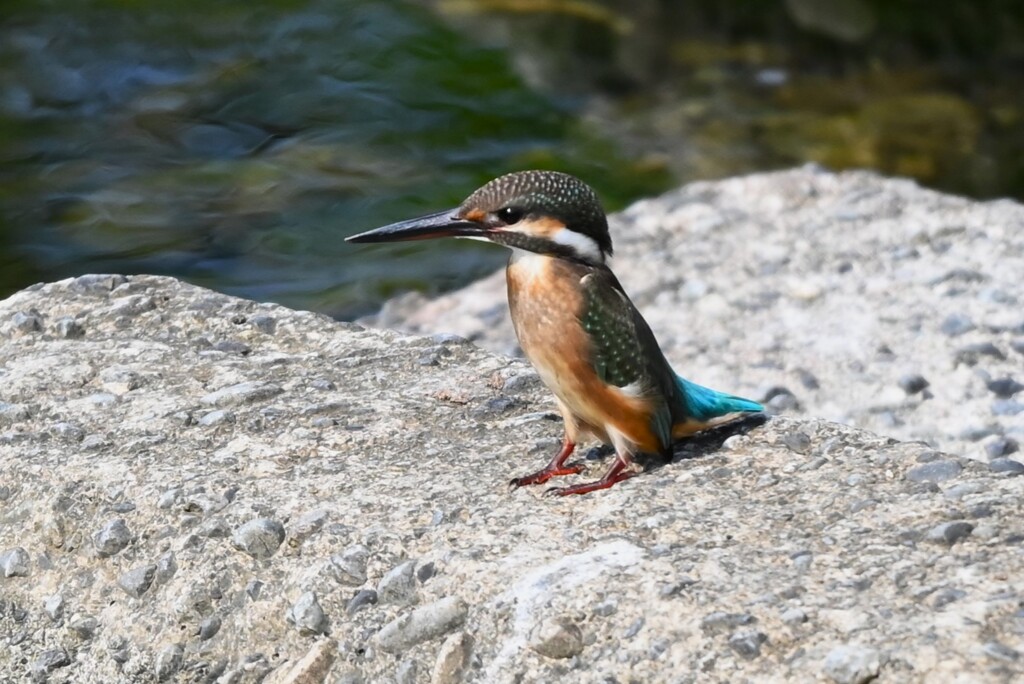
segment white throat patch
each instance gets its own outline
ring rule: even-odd
[[[595,240],[581,233],[576,232],[566,228],[562,228],[554,233],[551,237],[552,241],[559,244],[570,248],[583,258],[594,263],[604,263],[604,256]]]

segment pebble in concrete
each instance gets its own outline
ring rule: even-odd
[[[3,551],[0,555],[0,567],[5,578],[20,577],[27,577],[30,572],[30,559],[29,555],[25,549],[21,547],[16,547]]]
[[[727,632],[736,627],[750,625],[756,622],[756,618],[749,614],[745,613],[729,613],[717,611],[707,615],[701,622],[701,627],[704,632],[708,634],[714,634]]]
[[[1006,662],[1015,662],[1020,658],[1020,654],[1017,650],[999,642],[993,641],[989,641],[984,644],[982,649],[987,656],[991,659]]]
[[[69,627],[76,636],[83,641],[88,641],[94,637],[98,626],[98,620],[92,616],[84,615],[74,616],[69,623]]]
[[[110,521],[93,535],[93,541],[96,549],[100,556],[107,557],[115,555],[128,546],[132,539],[132,535],[124,519],[119,518]]]
[[[151,564],[135,568],[121,575],[118,580],[118,585],[125,593],[134,598],[140,598],[151,586],[157,574],[157,565]]]
[[[376,591],[371,589],[364,589],[356,593],[354,597],[350,600],[346,606],[346,613],[351,615],[364,608],[378,603],[378,596]]]
[[[969,536],[974,529],[974,525],[965,521],[953,521],[942,523],[930,529],[926,535],[926,540],[950,546]]]
[[[798,608],[791,608],[782,613],[780,617],[782,621],[791,626],[799,625],[807,621],[808,617],[805,610],[797,607]]]
[[[545,657],[559,659],[570,658],[582,652],[584,646],[582,630],[572,620],[562,617],[552,617],[544,620],[539,623],[531,635],[529,644],[532,649]]]
[[[56,321],[54,327],[56,334],[60,337],[67,339],[77,339],[85,336],[85,330],[83,326],[72,317],[63,317]]]
[[[385,575],[378,584],[377,593],[381,603],[390,603],[402,605],[410,604],[416,601],[415,561],[408,561],[394,568]]]
[[[792,451],[799,454],[806,454],[810,451],[811,443],[810,437],[806,433],[799,431],[786,432],[782,439],[783,443]]]
[[[65,602],[63,595],[59,594],[55,594],[47,599],[44,604],[44,611],[52,622],[56,622],[60,621],[64,614]]]
[[[22,404],[16,404],[0,402],[0,425],[12,425],[16,423],[31,419],[31,413],[28,407]]]
[[[431,675],[431,684],[456,684],[462,681],[466,672],[473,646],[473,638],[462,631],[449,636],[444,642],[439,650]]]
[[[958,462],[950,460],[938,460],[911,467],[906,474],[906,479],[915,482],[932,482],[934,483],[943,482],[956,477],[961,473],[963,468]]]
[[[204,404],[220,407],[243,405],[272,398],[284,391],[277,384],[255,381],[241,383],[224,388],[203,396],[200,401]]]
[[[15,331],[24,334],[28,334],[42,331],[43,327],[42,319],[37,312],[32,311],[30,312],[17,312],[10,318],[11,326]]]
[[[879,652],[873,649],[854,645],[844,645],[833,648],[825,658],[824,669],[825,674],[837,684],[863,684],[877,677],[881,666]]]
[[[419,680],[418,675],[419,667],[416,660],[406,659],[401,661],[395,671],[395,679],[397,684],[416,684]]]
[[[172,551],[167,551],[159,557],[157,564],[156,581],[163,584],[173,578],[178,568],[175,556]]]
[[[1024,474],[1024,464],[1018,461],[1008,458],[996,458],[989,463],[989,467],[993,472],[1004,473],[1011,475],[1017,475]]]
[[[42,652],[38,658],[32,662],[29,669],[40,680],[45,681],[48,675],[55,670],[70,665],[72,661],[66,650],[62,648],[49,650]]]
[[[918,394],[930,386],[930,383],[921,374],[908,374],[900,377],[898,383],[899,387],[908,395]]]
[[[289,621],[293,623],[303,634],[322,634],[327,631],[328,621],[315,593],[311,591],[303,593],[290,609],[287,616]]]
[[[736,653],[742,657],[748,659],[752,659],[757,658],[760,654],[761,646],[768,641],[768,637],[765,633],[755,630],[741,630],[730,635],[728,642],[730,648]]]
[[[1009,399],[1022,390],[1024,390],[1024,385],[1011,377],[1007,376],[1002,378],[994,379],[987,382],[987,388],[998,397],[1004,399]]]
[[[158,681],[169,681],[180,670],[184,659],[184,648],[179,644],[172,644],[162,648],[157,655],[154,667],[156,676]]]
[[[401,652],[421,643],[448,633],[462,625],[467,615],[468,607],[459,597],[446,597],[435,602],[422,606],[391,621],[378,632],[376,640],[382,650],[392,653]]]
[[[342,553],[331,556],[327,570],[330,575],[339,583],[350,586],[360,586],[367,581],[367,563],[369,552],[365,547],[358,545],[345,549]]]
[[[284,526],[278,521],[267,518],[259,518],[250,521],[237,528],[232,536],[232,542],[236,548],[258,559],[268,558],[276,552],[287,535]]]
[[[280,682],[280,684],[311,684],[328,681],[328,677],[338,654],[338,643],[332,639],[324,638],[316,641],[299,661],[295,663]],[[336,672],[335,678],[329,681],[342,682],[345,675],[338,676]]]
[[[198,635],[201,640],[209,640],[219,632],[222,622],[218,616],[214,615],[204,619],[199,626]]]

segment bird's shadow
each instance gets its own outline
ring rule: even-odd
[[[673,442],[671,454],[637,454],[634,460],[644,466],[645,472],[654,471],[672,463],[701,457],[719,450],[728,438],[737,435],[745,435],[754,429],[767,423],[770,418],[767,414],[760,413],[751,415]],[[602,460],[614,453],[614,448],[608,444],[589,449],[585,456],[586,461]]]

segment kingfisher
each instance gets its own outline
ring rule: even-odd
[[[592,437],[615,448],[615,458],[601,479],[548,490],[553,495],[583,494],[610,487],[642,471],[633,460],[636,454],[652,454],[671,459],[673,441],[763,410],[759,403],[704,387],[675,374],[651,330],[606,262],[613,251],[606,215],[595,191],[578,178],[564,173],[533,170],[506,174],[481,186],[456,208],[396,223],[346,238],[351,242],[370,243],[453,237],[490,241],[512,249],[506,271],[508,303],[519,345],[545,385],[554,395],[565,424],[561,448],[544,468],[511,481],[512,488],[545,483],[553,477],[582,473],[583,465],[567,462],[581,440]]]

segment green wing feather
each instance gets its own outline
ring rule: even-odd
[[[617,387],[635,386],[639,395],[652,399],[651,427],[665,449],[670,446],[673,420],[670,406],[675,391],[674,374],[661,352],[653,334],[612,273],[606,269],[595,269],[580,279],[585,301],[579,318],[591,341],[591,363],[600,380]]]
[[[602,286],[599,274],[593,273],[584,277],[581,281],[585,298],[580,320],[591,341],[591,361],[596,372],[603,381],[617,387],[623,387],[646,379],[644,375],[643,353],[636,333],[634,321],[630,311],[632,307],[623,294],[607,285]]]

